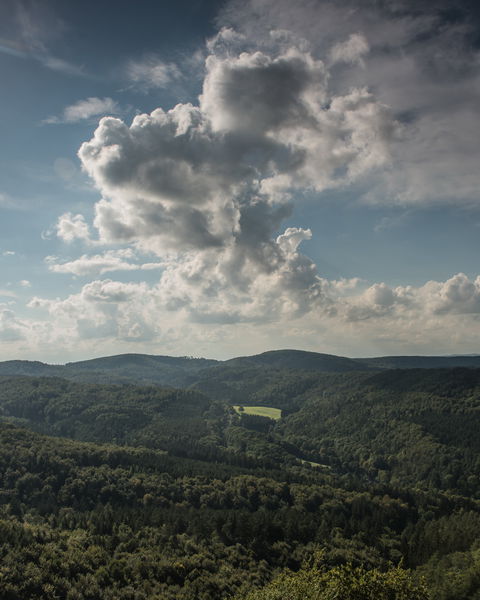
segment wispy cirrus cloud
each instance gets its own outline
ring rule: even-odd
[[[15,298],[17,298],[17,294],[13,291],[12,290],[3,288],[4,289],[0,289],[0,297]]]
[[[66,23],[54,12],[49,4],[45,2],[18,0],[4,0],[0,8],[0,52],[23,59],[36,61],[46,68],[72,76],[83,77],[89,77],[84,68],[60,57],[51,52],[50,47],[51,43],[63,37],[68,29]]]

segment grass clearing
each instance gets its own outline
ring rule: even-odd
[[[299,459],[302,464],[307,464],[313,467],[319,468],[330,469],[331,471],[331,467],[328,465],[323,464],[316,462],[306,460],[302,459]]]
[[[271,407],[259,406],[250,406],[234,405],[233,407],[238,414],[244,414],[260,416],[269,418],[275,420],[279,420],[281,417],[281,409]],[[243,408],[243,410],[240,409]]]

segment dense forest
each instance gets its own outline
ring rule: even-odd
[[[141,385],[130,364],[119,381],[109,368],[121,369],[122,357],[105,358],[103,373],[96,364],[93,371],[99,382],[26,372],[0,376],[0,598],[5,599],[62,599],[269,600],[334,598],[376,600],[478,600],[480,596],[480,416],[480,370],[472,367],[405,369],[376,368],[373,362],[355,370],[345,363],[306,354],[303,367],[300,354],[289,365],[286,354],[205,364],[199,359],[182,359],[184,365],[197,360],[179,388],[158,386],[151,373],[155,360],[145,365],[137,356],[138,368],[149,385]],[[268,409],[276,409],[281,418],[268,418]]]

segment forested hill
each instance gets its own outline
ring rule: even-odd
[[[223,365],[229,367],[255,367],[285,369],[302,370],[310,370],[328,372],[344,372],[360,370],[369,367],[351,359],[328,354],[295,350],[279,350],[266,352],[257,355],[234,358],[224,362]]]
[[[475,502],[452,496],[390,490],[350,490],[325,484],[320,476],[308,478],[285,472],[288,482],[254,469],[247,473],[212,463],[173,458],[162,452],[138,448],[88,444],[45,437],[25,430],[0,425],[0,474],[2,478],[0,501],[1,564],[0,597],[6,600],[211,600],[244,599],[249,592],[265,585],[276,574],[287,568],[296,570],[322,549],[325,570],[349,562],[367,569],[384,569],[404,555],[407,564],[433,580],[438,600],[468,598],[452,593],[452,581],[443,573],[444,563],[453,553],[467,564],[476,555],[470,549],[480,534],[480,510]],[[378,584],[364,600],[395,599],[418,600],[426,595],[377,595]],[[456,574],[455,585],[458,593],[471,584],[472,578],[467,569]],[[374,570],[369,588],[379,577]],[[286,598],[266,594],[263,598]]]
[[[51,365],[36,361],[25,361],[15,360],[0,362],[0,375],[11,376],[43,376],[48,377],[57,376],[76,381],[99,383],[122,383],[157,384],[178,387],[186,387],[195,381],[198,373],[219,363],[214,360],[199,358],[159,356],[140,354],[124,354],[115,356],[105,357],[60,365]]]
[[[196,384],[185,390],[152,385],[84,383],[56,377],[0,376],[0,509],[1,559],[0,598],[7,600],[98,600],[212,600],[299,597],[296,590],[325,586],[333,590],[365,588],[364,600],[428,600],[420,579],[424,575],[433,600],[478,600],[480,588],[480,441],[480,369],[469,368],[331,372],[254,365],[243,362],[198,369]],[[312,557],[321,554],[321,568],[311,571]],[[118,368],[124,357],[114,357],[110,366]],[[391,568],[400,563],[412,573]],[[287,569],[300,572],[293,580]]]
[[[395,370],[386,372],[324,373],[238,370],[238,379],[228,379],[223,371],[217,378],[187,390],[149,386],[79,383],[58,378],[0,377],[0,418],[7,422],[27,427],[41,433],[91,442],[141,446],[167,451],[172,455],[258,468],[282,469],[312,462],[332,478],[353,477],[363,483],[413,485],[444,490],[480,498],[479,466],[480,462],[480,369],[457,368],[429,370]],[[267,416],[275,411],[282,417],[276,421]],[[242,412],[234,409],[241,404]]]
[[[171,385],[177,387],[184,387],[193,383],[197,376],[198,372],[217,365],[219,361],[202,358],[161,356],[138,354],[125,354],[115,356],[105,357],[66,364],[64,368],[67,374],[63,376],[79,380],[90,381],[105,381],[109,380],[116,381],[134,381],[138,383],[157,383],[163,385]]]
[[[14,360],[0,362],[0,375],[57,376],[76,381],[98,383],[120,383],[157,384],[178,387],[188,387],[199,381],[218,377],[219,370],[233,376],[240,370],[284,370],[339,373],[345,373],[357,371],[378,371],[402,368],[446,368],[459,367],[480,368],[480,356],[401,356],[353,359],[327,354],[294,350],[277,350],[251,356],[239,357],[224,361],[201,358],[137,354],[126,354],[68,363],[64,365],[51,365],[36,361]]]
[[[355,359],[356,361],[368,367],[384,369],[413,369],[424,368],[428,369],[443,368],[465,367],[476,368],[480,368],[480,355],[454,355],[450,356],[398,356]]]

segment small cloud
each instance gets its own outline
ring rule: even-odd
[[[165,262],[137,263],[131,261],[136,259],[135,252],[130,248],[125,249],[108,250],[102,254],[90,255],[85,254],[74,260],[63,262],[56,256],[49,256],[45,257],[44,261],[48,266],[49,270],[56,273],[69,274],[76,276],[87,276],[116,271],[128,271],[141,270],[146,271],[165,268]]]
[[[19,283],[20,286],[26,288],[30,288],[31,286],[31,282],[27,280],[23,279],[25,280],[21,280]]]
[[[83,215],[79,214],[74,215],[71,213],[65,213],[59,217],[56,226],[56,233],[59,238],[66,242],[71,242],[77,239],[85,241],[90,241],[90,234],[88,225],[85,221]]]
[[[82,77],[88,77],[83,68],[68,62],[62,59],[49,55],[45,55],[38,58],[43,66],[52,70],[64,73],[70,75]]]
[[[277,237],[276,241],[280,248],[287,254],[292,254],[296,252],[299,245],[302,241],[306,240],[310,240],[312,237],[312,233],[310,229],[306,229],[293,227],[288,227],[283,234]]]
[[[379,233],[388,230],[400,227],[405,224],[405,222],[409,217],[412,212],[407,210],[399,214],[395,214],[391,216],[384,216],[374,225],[373,229],[375,233]]]
[[[330,52],[330,60],[332,64],[338,63],[357,64],[361,66],[364,65],[362,57],[369,52],[369,46],[367,40],[363,35],[357,33],[349,36],[349,38],[344,42],[336,44],[333,46]]]
[[[44,260],[49,266],[49,270],[56,273],[71,274],[77,276],[85,276],[115,271],[130,271],[140,269],[140,266],[128,261],[134,257],[134,252],[130,249],[123,249],[119,250],[110,250],[100,255],[92,255],[94,256],[83,255],[79,258],[68,262],[58,263],[56,257],[48,256]]]
[[[173,80],[178,80],[181,76],[179,69],[174,63],[167,63],[163,61],[158,57],[154,55],[149,55],[142,60],[136,61],[131,60],[127,65],[126,70],[127,77],[129,81],[147,91],[151,89],[163,88],[170,84]]]
[[[7,250],[2,252],[2,256],[14,256],[16,254],[15,252],[10,250]]]
[[[76,123],[82,121],[88,120],[95,117],[112,114],[119,114],[121,111],[117,103],[111,97],[100,98],[94,97],[90,97],[84,100],[81,100],[65,108],[61,117],[51,116],[41,122],[45,124],[53,124]]]

